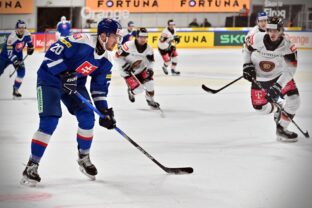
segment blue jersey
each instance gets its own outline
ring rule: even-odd
[[[10,34],[7,39],[7,41],[3,48],[2,47],[1,55],[0,53],[1,58],[5,59],[14,60],[12,59],[16,57],[15,56],[19,59],[17,60],[22,60],[23,58],[23,49],[27,44],[27,47],[33,48],[33,44],[32,41],[31,36],[28,30],[25,30],[23,36],[19,37],[16,33],[15,31]]]
[[[125,44],[124,43],[133,39],[133,37],[136,37],[136,31],[135,30],[131,31],[127,30],[127,32],[126,30],[127,34],[123,36],[121,45]]]
[[[86,34],[76,34],[59,40],[50,46],[49,50],[47,51],[44,59],[37,73],[38,75],[37,84],[39,85],[56,87],[60,89],[62,84],[60,74],[68,72],[76,72],[78,77],[77,88],[85,86],[87,80],[87,76],[91,75],[91,84],[90,89],[93,100],[97,108],[108,107],[106,99],[111,78],[111,73],[112,63],[108,53],[106,52],[100,56],[96,52],[90,36]]]
[[[69,21],[65,21],[64,24],[61,20],[60,22],[58,22],[57,26],[57,30],[60,34],[61,37],[65,37],[70,35],[70,33],[71,25]]]

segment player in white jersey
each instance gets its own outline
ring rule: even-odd
[[[267,29],[267,33],[257,33],[249,37],[246,41],[246,46],[244,49],[244,63],[243,76],[252,83],[251,92],[252,105],[256,110],[265,114],[272,113],[276,108],[277,110],[274,116],[274,120],[276,121],[276,132],[278,140],[289,142],[296,142],[298,135],[294,132],[292,132],[287,129],[290,122],[290,118],[294,118],[296,112],[300,104],[300,100],[299,93],[293,78],[297,67],[297,51],[295,45],[288,40],[284,35],[283,20],[278,17],[270,17],[268,20]],[[283,114],[276,103],[279,98],[285,98],[285,103],[283,106]],[[263,89],[260,88],[254,80],[260,83]]]
[[[158,43],[158,48],[164,62],[164,64],[162,68],[164,72],[167,76],[168,72],[167,68],[170,64],[171,62],[171,71],[172,75],[179,75],[180,73],[181,72],[175,70],[175,69],[177,65],[177,57],[178,55],[175,44],[178,44],[180,41],[180,37],[176,35],[175,26],[175,24],[173,20],[169,20],[168,23],[168,27],[163,30],[159,40]]]
[[[257,21],[257,25],[252,28],[248,33],[246,37],[247,39],[247,37],[255,34],[255,33],[262,32],[266,32],[266,28],[268,16],[267,16],[266,12],[259,12],[258,14]]]
[[[148,37],[148,33],[146,28],[141,28],[137,30],[136,39],[127,42],[123,44],[123,45],[116,54],[116,61],[120,67],[120,74],[125,80],[128,87],[128,95],[131,102],[135,102],[135,95],[142,93],[144,90],[146,93],[146,100],[149,106],[153,108],[159,108],[159,103],[154,101],[154,87],[153,72],[154,56],[152,47],[147,44]]]

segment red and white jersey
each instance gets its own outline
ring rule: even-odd
[[[268,81],[280,77],[277,81],[283,88],[292,78],[296,70],[297,62],[297,51],[295,45],[289,40],[284,36],[282,41],[280,43],[276,48],[272,50],[268,50],[265,43],[269,38],[268,34],[259,32],[247,38],[246,45],[247,47],[244,48],[244,63],[251,63],[255,66],[256,72],[256,79],[259,81]]]
[[[162,31],[161,36],[158,42],[158,48],[162,50],[165,50],[169,48],[171,44],[174,40],[175,35],[176,37],[176,32],[174,28],[173,33],[167,28],[166,28]]]
[[[134,40],[124,43],[123,45],[116,54],[116,62],[119,66],[120,70],[120,73],[122,77],[126,77],[130,75],[127,72],[128,67],[131,66],[135,65],[135,68],[132,69],[134,74],[136,75],[140,73],[145,69],[153,69],[154,59],[154,55],[153,50],[151,46],[147,44],[145,50],[141,52],[139,52],[135,43],[135,40]]]

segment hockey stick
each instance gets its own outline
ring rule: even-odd
[[[28,54],[27,54],[22,61],[14,70],[9,76],[10,79],[22,64],[24,61],[28,56]]]
[[[206,91],[207,92],[214,94],[215,94],[231,85],[239,80],[243,78],[243,76],[240,76],[240,77],[234,80],[221,88],[217,90],[216,90],[209,88],[203,84],[202,85],[202,89]]]
[[[299,126],[292,118],[288,116],[287,112],[285,112],[285,111],[280,104],[279,104],[275,101],[273,99],[273,103],[279,107],[284,115],[286,115],[288,118],[297,128],[305,137],[305,138],[309,138],[309,134],[308,131],[306,131],[304,132]],[[261,90],[265,90],[264,89],[261,84],[261,83],[256,80],[257,79],[252,78],[252,82],[258,86]]]
[[[189,174],[193,173],[193,168],[191,167],[182,167],[174,168],[166,167],[164,166],[160,163],[152,156],[147,152],[140,146],[127,135],[120,129],[121,128],[116,127],[114,129],[127,140],[132,144],[146,156],[156,164],[167,173],[170,174],[178,174],[176,175],[185,174]],[[101,118],[104,118],[104,115],[100,112],[85,98],[78,92],[75,93],[79,99],[91,109],[97,113]]]
[[[148,96],[152,97],[147,90],[147,89],[140,81],[131,70],[130,72],[131,76],[135,78],[138,83],[142,86],[148,95]],[[163,110],[158,106],[159,107],[155,108],[161,112],[161,117],[165,117]]]

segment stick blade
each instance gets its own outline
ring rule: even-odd
[[[308,131],[307,130],[304,134],[304,135],[306,138],[310,138]]]
[[[207,92],[214,94],[218,92],[218,90],[214,90],[210,88],[209,88],[203,84],[202,85],[202,89]]]
[[[169,174],[181,175],[184,174],[189,174],[193,173],[193,168],[191,167],[184,167],[180,168],[165,168],[164,170]]]

